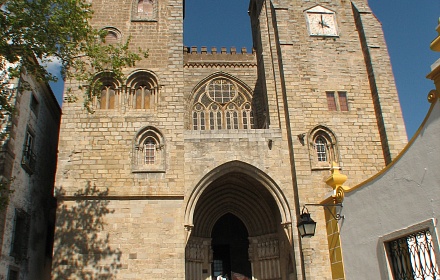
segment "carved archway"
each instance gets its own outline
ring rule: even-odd
[[[288,279],[288,275],[292,275],[295,266],[292,262],[293,251],[291,243],[291,222],[289,206],[281,190],[269,176],[260,170],[248,164],[238,161],[234,161],[222,165],[214,169],[201,179],[188,198],[185,214],[185,225],[187,232],[186,257],[186,279],[208,279],[214,275],[212,270],[213,254],[211,243],[215,226],[220,219],[226,215],[232,215],[242,222],[248,234],[248,257],[251,263],[252,276],[262,280],[267,279]]]

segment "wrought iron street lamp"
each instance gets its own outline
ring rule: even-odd
[[[316,222],[311,218],[307,208],[305,207],[308,206],[321,206],[328,210],[330,214],[333,218],[334,220],[338,221],[344,218],[344,216],[339,213],[334,213],[334,211],[329,207],[341,207],[342,209],[342,203],[338,203],[334,204],[306,204],[304,205],[298,222],[297,227],[302,238],[303,237],[311,237],[315,235],[316,226]]]
[[[300,219],[297,225],[301,237],[309,237],[309,238],[315,235],[316,226],[316,222],[311,218],[307,208],[304,206],[302,210],[302,212],[300,216]]]

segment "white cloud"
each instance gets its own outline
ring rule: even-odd
[[[61,61],[56,58],[50,58],[50,62],[48,62],[45,64],[43,64],[49,73],[50,73],[60,78],[61,76],[60,72],[61,70]]]
[[[50,85],[58,102],[61,106],[63,99],[64,81],[62,80],[61,73],[61,63],[58,59],[54,58],[50,58],[51,61],[46,63],[44,66],[46,67],[47,71],[58,78],[58,82],[50,82]]]

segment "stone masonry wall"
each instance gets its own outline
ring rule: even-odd
[[[309,211],[318,224],[316,237],[301,241],[295,226],[303,203],[320,203],[331,190],[324,182],[330,174],[330,165],[317,169],[313,167],[314,148],[309,139],[312,129],[321,126],[328,128],[336,138],[336,161],[349,178],[348,185],[355,185],[381,170],[385,164],[383,145],[371,90],[371,73],[368,69],[351,2],[342,0],[257,2],[253,17],[256,53],[221,49],[208,52],[207,48],[183,48],[183,2],[172,0],[158,1],[156,20],[147,21],[131,21],[132,1],[94,0],[94,26],[118,28],[123,40],[131,36],[132,46],[149,50],[149,56],[133,68],[124,70],[127,75],[137,70],[148,70],[156,75],[160,86],[157,107],[145,110],[98,110],[93,114],[88,113],[80,102],[64,104],[63,109],[56,188],[59,199],[58,218],[56,248],[62,248],[64,234],[77,226],[68,222],[86,220],[82,208],[91,210],[98,219],[99,229],[90,229],[81,239],[87,245],[95,230],[99,232],[97,236],[108,256],[95,262],[83,263],[84,270],[99,274],[99,268],[110,268],[117,279],[178,279],[185,278],[185,227],[195,226],[184,222],[185,208],[203,177],[222,164],[234,161],[241,161],[259,169],[269,177],[287,202],[293,229],[286,232],[292,243],[296,278],[301,280],[303,270],[307,279],[331,279],[331,275],[323,207],[310,207]],[[232,76],[253,90],[259,120],[264,118],[264,129],[197,131],[191,130],[191,107],[194,90],[200,82],[216,74]],[[381,51],[372,51],[372,65],[378,72],[377,87],[392,157],[405,144],[406,138],[386,49],[378,24],[368,15],[365,33],[367,39],[378,35],[377,45]],[[156,128],[164,137],[165,170],[158,172],[133,172],[134,141],[137,132],[148,126]],[[304,11],[318,3],[336,13],[339,37],[309,37]],[[74,258],[92,255],[92,249],[77,247],[73,252],[55,250],[54,261],[66,270],[76,267],[67,256]],[[349,111],[328,111],[326,91],[347,92]],[[65,279],[62,270],[53,279]]]
[[[329,169],[312,170],[313,165],[311,159],[314,149],[310,147],[309,136],[312,129],[318,126],[324,126],[334,133],[337,141],[338,156],[335,160],[349,178],[347,185],[355,185],[376,173],[385,166],[384,152],[379,133],[381,128],[375,113],[369,74],[361,46],[359,33],[363,30],[357,30],[352,5],[347,1],[290,1],[274,1],[271,6],[265,1],[260,14],[261,49],[257,49],[257,56],[262,52],[269,104],[275,99],[282,116],[280,125],[282,129],[286,128],[290,138],[293,151],[290,156],[294,164],[300,204],[311,203],[318,203],[326,197],[331,189],[323,183],[330,174]],[[394,156],[403,148],[407,140],[385,43],[378,23],[370,20],[365,28],[372,38],[377,38],[375,45],[381,52],[375,51],[375,60],[374,69],[381,72],[377,76],[381,107],[391,152]],[[319,207],[309,207],[310,212],[318,221],[317,235],[312,239],[303,242],[303,248],[307,279],[327,279],[328,271],[328,250],[325,232],[323,209]],[[309,35],[304,11],[319,4],[335,12],[339,37],[318,37]],[[345,112],[328,110],[326,96],[326,91],[343,91],[347,93],[349,111]],[[305,135],[303,144],[297,135]],[[277,112],[271,107],[268,112]],[[271,120],[277,116],[271,113]],[[283,111],[288,113],[283,116]]]
[[[81,105],[81,92],[75,93],[80,99],[77,103],[64,103],[61,128],[59,161],[55,187],[59,201],[54,262],[64,268],[53,273],[53,279],[67,279],[63,273],[71,271],[72,275],[81,275],[81,270],[75,270],[76,265],[69,262],[77,257],[83,260],[93,252],[91,247],[81,247],[93,238],[93,230],[76,242],[70,251],[62,251],[63,244],[73,240],[64,240],[64,233],[72,231],[71,221],[81,221],[88,212],[78,209],[78,204],[96,214],[102,227],[98,231],[97,239],[108,245],[97,251],[97,261],[80,262],[80,266],[93,275],[104,275],[104,270],[109,268],[120,279],[145,279],[145,272],[153,278],[170,279],[182,279],[184,275],[184,250],[183,227],[183,218],[180,214],[184,183],[182,175],[184,171],[183,146],[183,57],[182,21],[183,15],[182,1],[158,1],[156,20],[148,21],[131,21],[132,1],[99,0],[92,3],[95,12],[92,24],[98,28],[112,27],[120,31],[122,40],[131,39],[133,49],[140,47],[149,52],[149,57],[137,63],[135,68],[125,70],[127,76],[140,68],[156,74],[159,86],[157,107],[145,110],[98,110],[93,114],[88,113]],[[135,134],[146,126],[154,127],[162,134],[165,141],[166,172],[149,172],[133,173],[132,162]],[[101,201],[100,208],[94,207],[95,196],[109,198]],[[76,89],[75,83],[65,85]]]

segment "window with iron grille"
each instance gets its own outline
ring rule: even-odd
[[[14,257],[18,261],[24,259],[27,255],[28,241],[28,237],[30,221],[30,216],[24,211],[20,209],[15,209],[14,227],[13,228],[11,247],[10,255]]]
[[[39,103],[34,94],[31,93],[31,99],[30,108],[33,113],[37,116],[38,114],[39,107]]]
[[[440,279],[439,268],[438,268],[431,235],[430,231],[426,229],[408,235],[401,238],[390,241],[386,243],[386,248],[388,253],[390,266],[391,266],[394,280],[436,280]]]
[[[34,135],[30,132],[29,128],[26,133],[25,144],[24,142],[23,148],[23,152],[21,165],[29,174],[33,174],[35,170],[36,157],[33,150],[34,146]]]
[[[19,270],[17,268],[13,267],[9,267],[8,272],[8,278],[6,279],[11,280],[18,280],[19,278]]]

